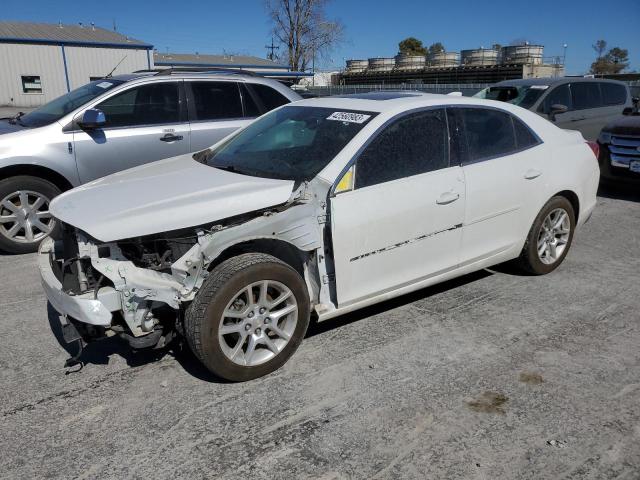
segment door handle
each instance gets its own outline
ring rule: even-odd
[[[460,198],[460,194],[453,191],[449,191],[449,192],[442,193],[438,199],[437,198],[436,203],[439,205],[446,205],[451,203],[459,199]]]
[[[169,133],[166,134],[160,138],[160,141],[167,142],[179,141],[183,139],[183,135],[176,135]]]
[[[574,122],[585,120],[586,120],[586,117],[581,117],[577,118],[573,118],[569,121]]]
[[[530,169],[525,173],[524,178],[529,180],[534,179],[542,175],[542,172],[540,170],[534,169]]]

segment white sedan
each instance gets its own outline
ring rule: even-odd
[[[51,211],[64,225],[64,240],[45,242],[40,251],[40,269],[49,301],[65,318],[66,337],[82,344],[117,332],[135,348],[163,346],[182,335],[207,369],[228,380],[246,380],[270,373],[288,360],[302,340],[312,315],[322,320],[512,259],[532,275],[554,271],[567,255],[576,228],[588,220],[595,206],[599,174],[594,148],[579,133],[562,130],[529,111],[504,103],[452,96],[383,92],[370,94],[305,100],[277,109],[205,151],[161,161],[112,175],[65,193],[52,202]]]

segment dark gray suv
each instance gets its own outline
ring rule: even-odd
[[[277,81],[231,71],[199,72],[166,70],[158,72],[142,72],[93,81],[27,114],[0,120],[0,249],[14,253],[34,252],[42,239],[56,230],[56,224],[49,212],[49,201],[63,191],[103,176],[149,162],[205,149],[264,113],[301,97],[289,88]]]
[[[474,97],[503,101],[515,104],[532,111],[552,121],[560,128],[580,131],[585,139],[595,141],[604,125],[622,114],[624,110],[632,108],[632,101],[628,86],[622,82],[611,80],[573,77],[510,80],[503,81],[480,91]]]

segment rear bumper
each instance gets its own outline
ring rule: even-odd
[[[93,292],[86,293],[79,295],[70,295],[64,292],[61,283],[54,273],[50,259],[54,245],[53,240],[47,238],[42,242],[38,254],[38,264],[43,288],[50,303],[61,315],[68,316],[84,323],[100,326],[111,326],[112,312],[121,310],[120,295],[113,287],[101,287],[97,295]]]

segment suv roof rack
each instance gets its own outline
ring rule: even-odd
[[[156,76],[161,76],[170,75],[174,73],[191,73],[214,74],[238,74],[252,76],[260,76],[254,72],[240,69],[211,67],[170,67],[168,68],[163,68],[139,70],[132,73],[155,73]]]

